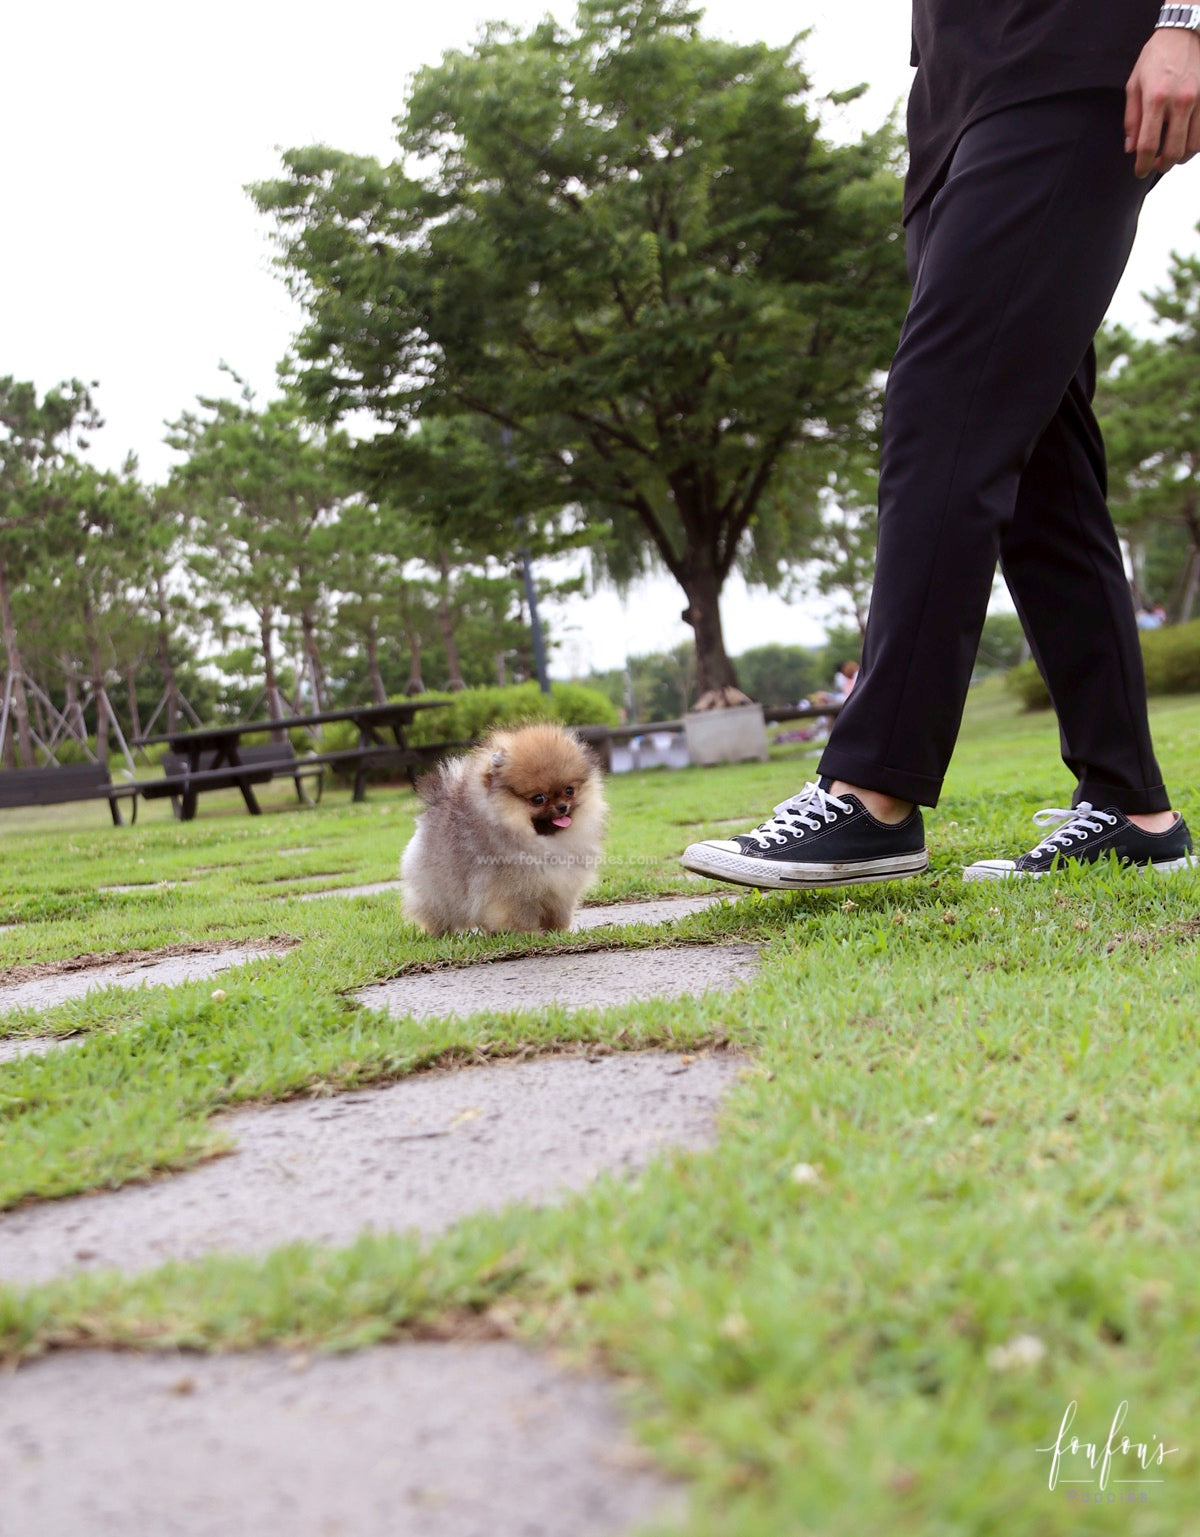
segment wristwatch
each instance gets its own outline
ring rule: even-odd
[[[1200,33],[1200,4],[1164,4],[1160,12],[1154,28],[1180,28]]]

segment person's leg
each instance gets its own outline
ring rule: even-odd
[[[690,845],[682,859],[687,868],[721,879],[765,887],[811,887],[912,875],[928,864],[918,804],[935,804],[955,742],[1002,539],[1013,520],[1023,476],[1093,340],[1128,257],[1144,192],[1123,153],[1121,93],[1087,93],[997,113],[965,134],[919,234],[914,295],[888,385],[881,478],[879,555],[862,671],[821,759],[819,780],[785,802],[752,833]],[[1040,873],[1046,861],[1087,848],[1173,869],[1191,861],[1186,827],[1150,841],[1120,813],[1100,811],[1088,828],[1070,824],[1017,863],[996,861],[974,874]],[[1072,612],[1055,596],[1073,624],[1092,625],[1100,598],[1084,584],[1071,593]],[[1152,783],[1127,788],[1154,797],[1161,788],[1150,758]],[[1104,665],[1109,682],[1119,665],[1116,642]],[[1040,613],[1031,620],[1036,634],[1048,633]]]
[[[1074,800],[1142,815],[1168,811],[1169,802],[1153,749],[1147,713],[1144,673],[1133,604],[1117,538],[1106,505],[1107,480],[1103,440],[1091,407],[1095,383],[1095,353],[1090,347],[1056,414],[1038,442],[1022,476],[1014,517],[1001,536],[1001,566],[1036,660],[1048,686],[1060,725],[1063,759],[1079,781]]]
[[[1082,93],[999,112],[966,132],[929,211],[911,305],[888,384],[881,470],[878,560],[862,672],[820,761],[821,776],[921,804],[935,805],[958,731],[1003,534],[1013,518],[1023,473],[1090,345],[1128,258],[1146,185],[1136,180],[1124,152],[1120,93]],[[1076,624],[1090,623],[1094,601],[1078,591],[1072,597],[1089,610],[1070,616]]]

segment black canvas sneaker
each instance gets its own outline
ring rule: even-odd
[[[1068,862],[1089,863],[1114,855],[1121,863],[1166,873],[1200,866],[1200,862],[1192,855],[1192,841],[1183,817],[1178,817],[1173,827],[1162,833],[1148,833],[1130,822],[1127,816],[1115,808],[1100,810],[1084,802],[1071,809],[1047,808],[1034,814],[1034,822],[1043,827],[1058,824],[1058,829],[1016,860],[990,859],[978,861],[963,871],[967,880],[996,879],[1027,876],[1039,877]]]
[[[681,860],[686,868],[714,879],[766,889],[807,889],[897,879],[919,874],[929,866],[920,811],[915,808],[903,822],[893,825],[878,821],[855,796],[834,797],[829,791],[829,780],[808,783],[800,793],[775,807],[773,816],[751,832],[726,840],[708,840],[688,846]]]

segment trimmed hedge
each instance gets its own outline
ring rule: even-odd
[[[1186,624],[1139,632],[1149,695],[1200,693],[1200,619]],[[1024,709],[1032,711],[1051,708],[1049,692],[1034,662],[1026,661],[1007,673],[1007,685],[1019,698]]]
[[[543,695],[536,683],[475,688],[456,692],[432,692],[419,696],[420,700],[445,700],[448,708],[419,712],[404,734],[410,746],[425,746],[447,741],[468,741],[478,739],[495,727],[516,725],[538,720],[554,720],[566,725],[617,724],[619,715],[610,700],[602,692],[579,684],[553,683],[550,696]],[[358,729],[349,721],[332,723],[324,729],[321,751],[332,752],[358,746]]]

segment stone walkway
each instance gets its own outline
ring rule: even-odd
[[[27,1056],[39,1056],[68,1045],[74,1045],[87,1038],[83,1034],[72,1036],[37,1036],[0,1039],[0,1066]]]
[[[362,989],[356,996],[361,1003],[404,1017],[460,1016],[479,1011],[503,1012],[558,1004],[570,1010],[619,1005],[650,997],[680,997],[729,988],[751,978],[759,963],[756,947],[745,945],[628,949],[528,956],[520,959],[407,975]]]
[[[716,905],[727,898],[720,895],[709,894],[704,896],[677,897],[587,906],[580,908],[571,927],[575,931],[589,930],[610,925],[625,925],[636,922],[663,924]],[[306,902],[330,898],[352,898],[399,892],[401,888],[400,880],[385,881],[300,894],[297,900]]]
[[[540,1206],[583,1188],[603,1172],[633,1173],[664,1150],[698,1148],[712,1140],[718,1102],[741,1064],[733,1054],[681,1057],[661,1053],[622,1053],[599,1057],[562,1057],[416,1075],[383,1089],[250,1109],[217,1121],[236,1149],[232,1154],[153,1182],[0,1212],[0,1284],[25,1284],[80,1270],[115,1269],[130,1272],[214,1252],[260,1253],[296,1239],[343,1246],[365,1231],[442,1231],[473,1211],[496,1211],[516,1201]]]
[[[261,948],[238,947],[220,951],[168,956],[163,958],[145,957],[136,960],[50,973],[25,981],[0,985],[0,1012],[21,1008],[46,1009],[82,996],[101,987],[175,986],[192,981],[209,979],[252,960],[285,954],[287,950],[265,946]]]
[[[25,1365],[0,1390],[0,1533],[35,1531],[42,1537],[145,1537],[596,1537],[620,1537],[651,1521],[681,1520],[683,1495],[648,1470],[629,1445],[609,1383],[557,1369],[542,1356],[505,1342],[389,1346],[311,1360],[268,1351],[218,1357],[71,1352]],[[117,1268],[127,1273],[212,1252],[262,1253],[293,1239],[343,1245],[365,1231],[441,1232],[472,1212],[559,1201],[605,1172],[629,1176],[669,1149],[696,1150],[712,1140],[719,1103],[740,1065],[736,1055],[646,1053],[548,1058],[418,1075],[382,1089],[249,1109],[218,1122],[234,1146],[231,1154],[155,1182],[0,1213],[0,1284],[27,1284],[83,1270]],[[556,1003],[573,1008],[739,987],[757,970],[755,947],[736,944],[540,955],[406,977],[361,990],[360,1001],[416,1018]],[[268,951],[229,951],[66,973],[0,987],[0,1008],[49,1006],[99,985],[169,984],[210,976]],[[721,898],[698,898],[582,910],[580,929],[640,921],[666,924]],[[0,1041],[0,1062],[62,1042]]]
[[[7,1537],[374,1537],[614,1537],[657,1519],[678,1518],[683,1501],[665,1480],[651,1473],[629,1442],[607,1382],[554,1368],[544,1357],[504,1341],[478,1344],[407,1344],[309,1360],[272,1351],[222,1357],[69,1353],[37,1361],[0,1384],[0,1532]]]

